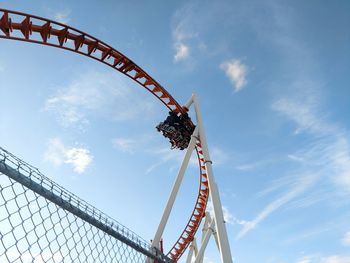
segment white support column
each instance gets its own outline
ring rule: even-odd
[[[207,230],[210,226],[210,224],[212,220],[209,212],[204,213],[206,214],[205,216],[205,220],[202,230],[202,238],[201,242],[203,243],[205,236],[205,234]]]
[[[191,138],[190,142],[185,155],[177,176],[173,187],[166,206],[165,208],[155,236],[152,242],[152,246],[155,247],[159,248],[159,243],[162,236],[174,203],[179,189],[186,170],[193,151],[195,147],[197,139],[198,133],[198,128],[196,127]]]
[[[213,234],[214,239],[218,250],[220,249],[219,242],[216,230]]]
[[[217,233],[219,243],[219,247],[221,258],[222,263],[232,263],[232,258],[225,224],[223,214],[221,202],[219,195],[218,189],[214,177],[212,167],[212,163],[210,159],[205,133],[204,131],[202,117],[199,105],[198,98],[194,95],[192,97],[195,109],[199,131],[200,140],[205,160],[205,166],[207,171],[208,177],[209,190],[210,192],[214,210],[214,217]]]
[[[194,262],[195,263],[199,263],[203,262],[204,252],[208,244],[210,237],[213,233],[215,230],[214,231],[215,226],[215,222],[213,218],[208,228],[205,232],[205,235],[203,241],[199,250],[196,258]],[[226,263],[225,261],[224,263]]]
[[[193,103],[193,99],[195,95],[193,93],[191,97],[189,100],[184,106],[185,108],[189,109],[190,107]]]
[[[159,243],[162,236],[169,217],[179,189],[197,140],[199,139],[201,143],[201,147],[203,152],[204,160],[208,178],[208,182],[210,194],[214,210],[214,218],[210,217],[209,212],[207,215],[203,230],[201,248],[198,250],[195,238],[191,243],[186,263],[191,263],[195,255],[195,263],[201,263],[203,260],[204,252],[211,236],[213,234],[220,253],[222,263],[232,263],[232,259],[222,208],[221,202],[217,185],[213,174],[212,165],[206,140],[198,98],[194,94],[192,96],[185,106],[187,108],[194,104],[197,121],[197,126],[192,136],[187,150],[180,168],[166,206],[156,233],[151,246],[159,248]]]
[[[189,247],[189,252],[187,258],[186,263],[192,263],[193,256],[196,257],[197,257],[198,252],[198,248],[196,240],[196,238],[194,238]]]

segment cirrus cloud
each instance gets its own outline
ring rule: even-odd
[[[51,96],[46,100],[44,110],[55,114],[62,125],[66,127],[72,126],[82,128],[86,127],[90,122],[89,120],[90,116],[99,115],[113,121],[128,121],[145,115],[145,112],[152,113],[153,109],[153,102],[145,101],[143,97],[136,92],[120,78],[116,78],[114,74],[96,72],[92,71],[78,76],[65,87],[59,88],[56,93]]]
[[[350,248],[350,231],[346,232],[342,240],[342,244],[345,246],[349,246]]]

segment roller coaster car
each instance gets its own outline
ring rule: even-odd
[[[195,127],[192,123],[187,113],[177,113],[171,111],[168,116],[164,122],[160,122],[156,127],[157,131],[162,133],[164,137],[168,138],[171,144],[171,149],[177,148],[183,150],[187,148],[189,144],[191,137]]]

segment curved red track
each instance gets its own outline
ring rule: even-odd
[[[169,92],[165,89],[140,67],[124,55],[112,47],[92,36],[74,28],[68,26],[51,20],[36,16],[0,8],[0,38],[29,42],[55,47],[71,51],[89,57],[107,65],[127,76],[138,83],[146,89],[165,105],[171,111],[184,113],[186,110],[171,96]],[[206,169],[200,141],[198,140],[196,144],[196,148],[200,172],[200,184],[197,198],[194,209],[188,222],[180,236],[167,255],[175,261],[179,259],[193,239],[205,214],[209,193]]]

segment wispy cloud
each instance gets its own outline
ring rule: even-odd
[[[0,61],[0,73],[4,72],[5,71],[5,67],[3,63]]]
[[[84,172],[91,163],[93,159],[93,157],[88,149],[83,148],[71,147],[66,146],[59,138],[54,138],[49,140],[46,152],[44,156],[45,160],[50,161],[53,165],[58,166],[62,165],[64,163],[73,165],[73,171],[79,174]]]
[[[243,64],[240,60],[235,59],[231,59],[231,60],[224,61],[220,66],[220,67],[225,73],[227,77],[228,77],[232,84],[235,92],[237,92],[243,89],[247,84],[247,74],[248,70],[247,66]]]
[[[276,162],[277,157],[268,157],[268,158],[257,161],[254,161],[245,163],[237,164],[234,168],[241,171],[250,171],[257,170],[257,169],[265,166],[271,163]]]
[[[202,9],[204,3],[197,1],[193,1],[184,4],[181,8],[176,11],[172,18],[172,32],[173,46],[175,51],[174,58],[174,62],[178,62],[191,61],[190,58],[193,58],[194,53],[198,51],[206,51],[206,46],[203,41],[200,37],[200,32],[203,28],[203,24],[206,24],[203,20],[207,14],[207,10],[204,15],[199,9]]]
[[[183,43],[179,42],[175,43],[175,52],[176,50],[174,57],[174,61],[176,62],[187,59],[188,58],[190,54],[190,50],[189,46]]]
[[[230,156],[229,153],[220,147],[218,146],[213,146],[215,147],[211,147],[210,152],[211,158],[212,160],[214,165],[221,165],[226,163],[230,160]]]
[[[295,154],[288,154],[287,156],[290,160],[298,162],[303,162],[305,161],[303,157],[302,159],[302,157]]]
[[[326,188],[319,183],[317,186],[317,189],[314,189],[306,194],[296,199],[291,202],[290,203],[288,208],[290,209],[294,209],[305,208],[315,205],[321,202],[325,202],[330,200],[335,197],[333,190],[328,188],[329,187]],[[320,177],[322,176],[324,175],[320,175]]]
[[[157,168],[167,163],[171,163],[171,170],[175,169],[179,169],[184,157],[185,151],[173,150],[169,148],[156,148],[148,150],[144,153],[149,154],[156,156],[158,161],[149,166],[150,167],[146,170],[146,174],[148,174]],[[211,149],[211,158],[214,165],[218,166],[226,163],[230,158],[228,154],[221,148],[216,146]],[[189,168],[194,168],[198,167],[198,159],[194,149],[189,162]],[[151,146],[146,148],[152,148]]]
[[[191,53],[191,49],[189,43],[189,42],[195,35],[192,31],[191,33],[187,24],[189,22],[186,15],[179,13],[174,18],[172,34],[173,40],[173,44],[175,51],[174,58],[174,62],[178,62],[183,61],[189,58]],[[188,9],[187,12],[189,11]]]
[[[67,9],[63,10],[54,12],[53,16],[55,21],[65,24],[67,24],[70,20],[70,18],[71,10]]]
[[[264,208],[251,223],[245,226],[240,232],[237,237],[239,239],[253,229],[263,220],[279,208],[297,198],[308,190],[307,196],[294,202],[294,208],[297,203],[299,207],[303,207],[314,204],[329,196],[330,195],[318,195],[312,196],[316,189],[310,190],[320,178],[328,179],[345,192],[350,193],[350,157],[349,142],[342,129],[331,123],[323,119],[316,100],[309,94],[306,98],[309,103],[296,102],[293,98],[284,98],[279,100],[273,104],[273,109],[287,117],[287,119],[294,122],[297,126],[298,134],[302,132],[310,135],[313,139],[312,144],[302,148],[295,153],[287,155],[289,159],[301,163],[297,171],[301,174],[295,182],[294,176],[285,176],[278,179],[267,188],[260,192],[260,196],[288,187],[291,189]]]
[[[231,224],[235,224],[244,226],[250,223],[250,222],[245,220],[239,219],[233,215],[230,211],[228,207],[223,205],[222,208],[224,219],[226,223]],[[213,204],[211,200],[209,200],[207,207],[207,211],[211,214],[212,218],[214,215],[214,211]]]
[[[329,120],[329,113],[325,108],[324,102],[326,99],[321,92],[324,87],[323,75],[317,73],[318,61],[312,57],[313,52],[297,37],[293,9],[287,16],[285,6],[271,2],[267,4],[271,13],[271,22],[262,24],[263,15],[258,20],[252,19],[257,34],[261,40],[274,47],[281,60],[281,65],[288,72],[288,76],[276,77],[272,86],[278,86],[278,90],[271,87],[273,98],[272,108],[286,123],[295,125],[288,139],[293,139],[298,142],[293,146],[295,150],[284,154],[292,168],[287,174],[283,172],[275,175],[278,179],[273,182],[260,192],[260,195],[273,194],[279,193],[278,197],[260,210],[250,223],[243,227],[236,238],[241,238],[277,210],[287,206],[303,207],[315,204],[325,200],[321,198],[314,192],[321,189],[326,193],[333,192],[325,196],[328,198],[337,196],[341,192],[350,194],[350,151],[349,132],[338,124]],[[229,70],[229,63],[223,68]]]
[[[347,231],[342,239],[342,244],[345,246],[349,246],[350,248],[350,231],[348,231],[348,233]]]
[[[124,138],[120,137],[118,138],[114,138],[112,141],[113,146],[117,149],[122,150],[120,151],[131,153],[131,154],[135,152],[139,143],[137,140],[129,138]]]
[[[324,116],[320,116],[319,111],[319,102],[316,94],[317,90],[313,93],[301,91],[302,87],[308,89],[309,83],[297,83],[293,85],[301,85],[294,88],[301,93],[297,96],[290,98],[281,98],[274,102],[272,106],[272,109],[282,114],[292,121],[297,125],[296,129],[294,133],[298,134],[305,131],[314,135],[321,135],[328,134],[334,131],[335,127],[324,120]],[[316,83],[311,85],[317,85]]]
[[[348,263],[350,262],[350,258],[349,256],[337,255],[328,256],[312,255],[307,255],[297,259],[296,263]]]
[[[350,261],[350,256],[345,256],[336,255],[332,256],[326,257],[321,258],[320,263],[349,263]],[[316,263],[316,261],[314,262]]]
[[[294,181],[291,186],[290,190],[285,193],[275,200],[269,204],[251,221],[245,225],[241,231],[237,235],[236,239],[240,239],[253,229],[262,221],[272,213],[274,212],[282,206],[289,202],[308,189],[314,184],[317,179],[313,174],[309,175],[305,174],[305,175],[301,176]]]
[[[296,263],[311,263],[312,261],[312,257],[310,256],[303,256],[303,257],[297,260]]]
[[[210,258],[206,256],[204,256],[203,262],[206,263],[214,263],[214,261]]]
[[[170,162],[177,166],[176,167],[176,168],[180,167],[182,159],[183,159],[184,152],[177,150],[172,150],[169,148],[157,148],[159,149],[154,149],[147,151],[147,153],[153,155],[157,156],[157,160],[160,160],[150,165],[146,170],[146,174],[148,174],[158,167]],[[194,154],[192,154],[192,157],[194,157]]]
[[[121,79],[112,74],[95,72],[89,72],[79,76],[65,87],[59,88],[57,92],[46,100],[45,105],[45,110],[52,112],[56,115],[63,126],[76,126],[84,129],[89,123],[89,115],[97,114],[112,121],[123,121],[130,120],[147,115],[145,112],[151,114],[153,107],[153,101],[147,102]]]
[[[282,114],[295,123],[298,133],[305,132],[313,137],[313,143],[299,150],[295,153],[288,155],[290,159],[302,161],[307,167],[323,171],[326,177],[327,173],[331,175],[330,179],[336,184],[344,190],[350,193],[350,143],[346,131],[342,128],[328,121],[324,118],[325,114],[321,111],[316,103],[306,103],[305,101],[295,102],[295,99],[282,98],[273,104],[273,109]]]
[[[237,2],[233,5],[228,1],[208,1],[195,0],[191,1],[186,1],[174,14],[172,18],[172,27],[173,45],[175,50],[174,61],[195,61],[204,59],[207,63],[211,63],[213,57],[223,53],[231,52],[234,45],[231,41],[235,41],[238,34],[230,34],[229,38],[227,34],[223,34],[220,32],[230,32],[228,30],[236,32],[240,30],[240,22],[238,22],[242,16],[246,17],[248,11],[245,4]],[[184,59],[180,60],[181,56],[175,56],[181,54],[187,54]],[[205,59],[210,58],[210,61]]]

